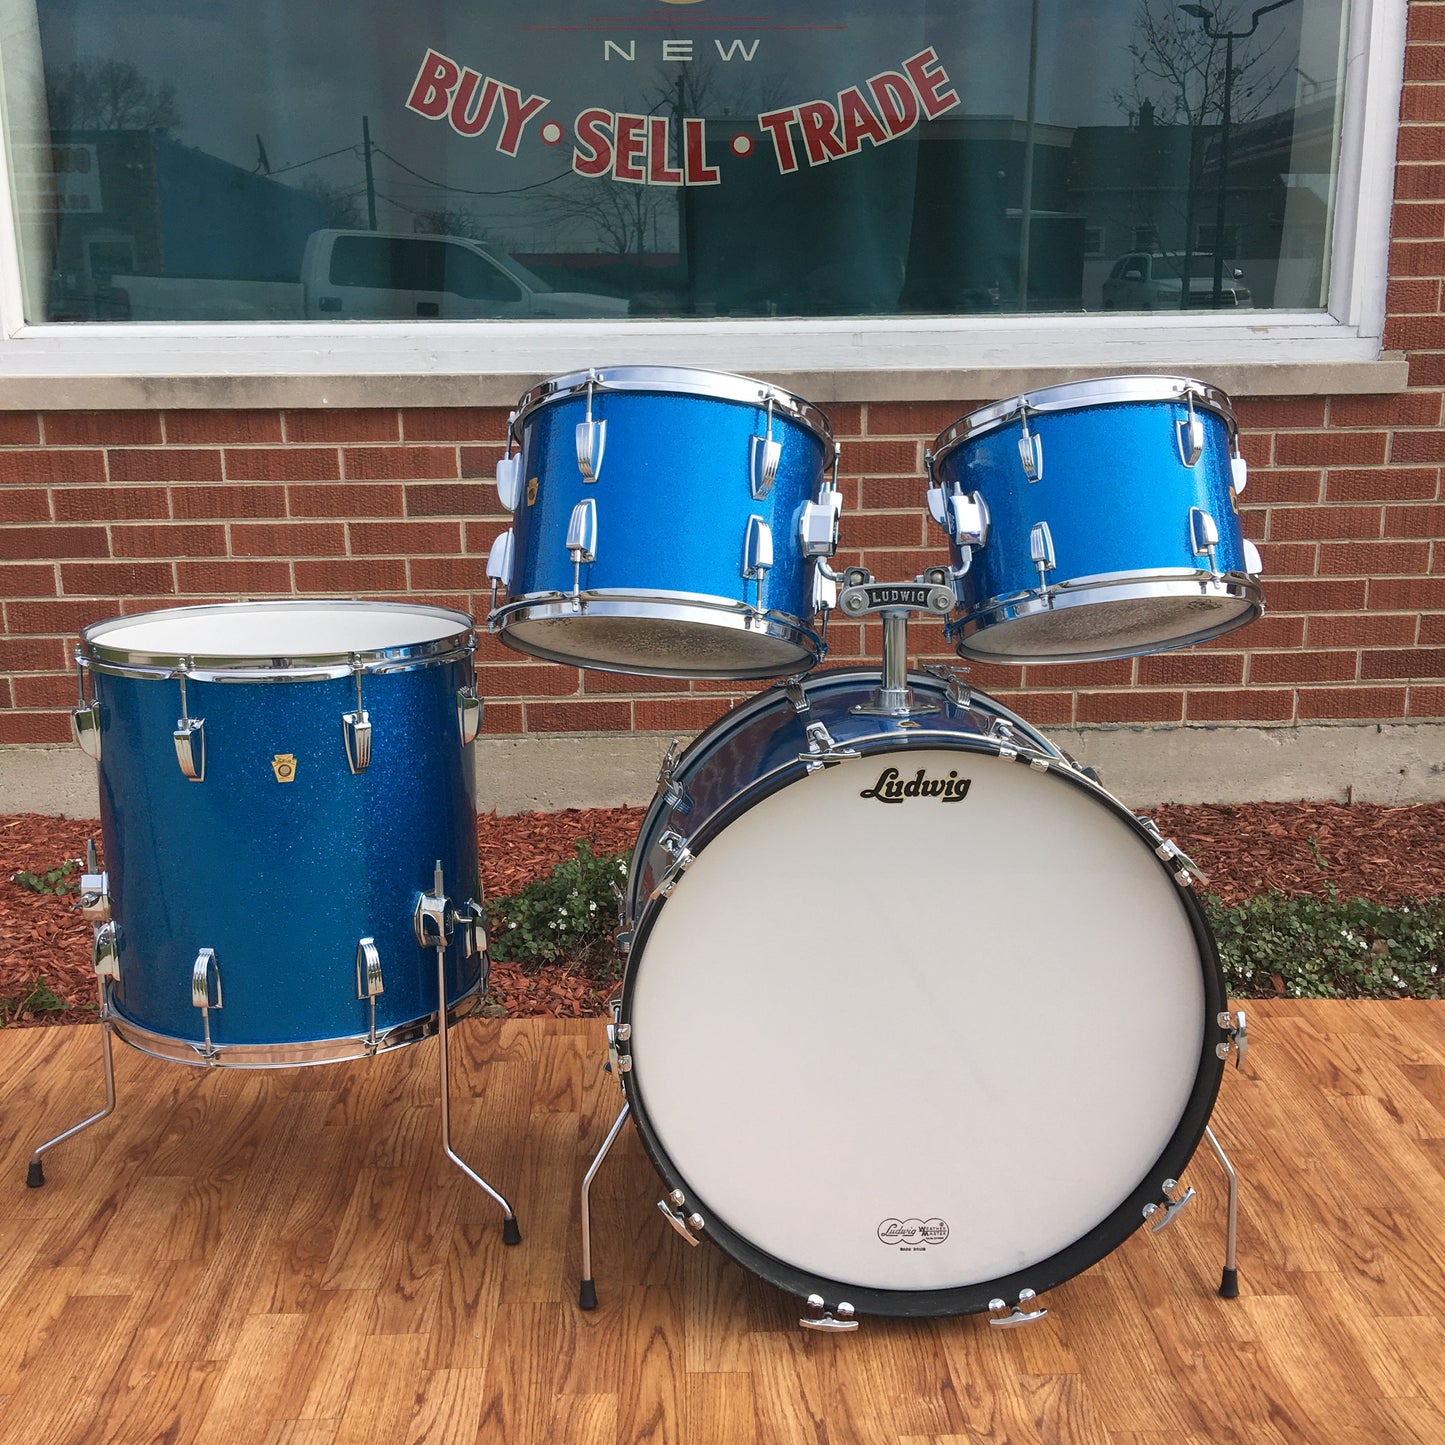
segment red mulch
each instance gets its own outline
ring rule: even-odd
[[[1445,802],[1398,807],[1354,803],[1267,803],[1242,805],[1181,805],[1156,808],[1152,816],[1210,875],[1209,891],[1232,904],[1264,891],[1323,894],[1332,884],[1342,897],[1361,896],[1381,902],[1445,895]],[[15,871],[42,872],[83,853],[86,837],[99,835],[97,823],[37,815],[0,816],[0,1019],[11,1024],[63,1023],[94,1018],[95,983],[90,964],[91,927],[73,909],[73,898],[36,894],[8,880]],[[577,839],[587,839],[597,853],[630,847],[644,811],[635,807],[480,817],[478,827],[482,881],[488,897],[510,894],[572,854]],[[495,963],[492,972],[491,997],[512,1016],[589,1017],[601,1013],[610,990],[561,965],[525,975],[516,965]],[[16,1007],[32,995],[38,980],[70,1006],[62,1012]]]

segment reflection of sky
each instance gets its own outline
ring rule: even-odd
[[[148,80],[174,84],[182,123],[176,138],[249,169],[256,163],[258,134],[276,170],[346,146],[359,150],[288,174],[288,181],[314,174],[337,186],[361,187],[361,117],[369,116],[373,142],[415,169],[457,187],[484,190],[528,185],[569,169],[572,119],[586,105],[644,111],[657,105],[682,68],[659,60],[664,36],[689,36],[710,61],[706,84],[709,113],[755,114],[758,108],[832,96],[932,44],[963,101],[955,114],[1023,116],[1026,108],[1030,6],[1023,0],[887,0],[886,4],[851,0],[820,7],[815,0],[707,0],[689,7],[630,0],[581,0],[489,7],[475,0],[414,0],[403,8],[385,0],[39,0],[43,45],[51,69],[75,59],[112,58],[131,61]],[[1139,0],[1041,0],[1037,118],[1058,125],[1119,125],[1127,120],[1114,96],[1130,91]],[[420,60],[429,47],[550,101],[514,158],[498,155],[489,136],[466,140],[403,109]],[[1277,37],[1272,62],[1293,60],[1303,17],[1326,53],[1311,74],[1334,74],[1329,42],[1341,0],[1299,0],[1262,21],[1259,42]],[[498,212],[530,204],[444,194],[423,185],[382,157],[377,160],[377,190],[412,208],[470,204]],[[722,63],[712,45],[759,41],[754,63]],[[548,149],[536,133],[542,119],[565,125],[569,141]],[[607,40],[637,43],[637,63],[603,57]],[[1278,95],[1280,106],[1294,102],[1292,78]]]

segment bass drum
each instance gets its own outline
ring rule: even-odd
[[[849,670],[770,690],[707,730],[683,755],[643,823],[634,860],[635,927],[620,1002],[624,1089],[646,1149],[681,1214],[752,1272],[795,1294],[865,1313],[923,1316],[975,1312],[1063,1282],[1118,1247],[1181,1172],[1202,1136],[1221,1080],[1223,978],[1203,913],[1156,836],[1021,719],[987,696],[954,697],[947,682],[914,674],[910,687],[937,711],[901,720],[864,713],[878,676]]]

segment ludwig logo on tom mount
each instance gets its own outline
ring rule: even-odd
[[[971,779],[959,777],[956,771],[951,771],[946,778],[929,778],[923,768],[919,768],[913,778],[904,781],[896,768],[888,767],[883,770],[873,787],[859,791],[862,798],[875,798],[887,804],[900,804],[907,798],[938,798],[945,803],[954,803],[964,800],[971,786]]]
[[[881,1243],[907,1250],[924,1250],[927,1246],[942,1244],[949,1237],[949,1227],[945,1221],[938,1217],[922,1220],[915,1217],[904,1220],[889,1218],[880,1223],[876,1232]]]

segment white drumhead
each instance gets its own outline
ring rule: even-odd
[[[219,660],[229,659],[331,657],[412,647],[440,641],[466,631],[471,622],[461,613],[422,605],[297,599],[271,603],[243,603],[175,609],[114,619],[85,629],[85,641],[102,645],[108,653],[132,656],[193,656]]]
[[[702,850],[664,906],[632,967],[633,1085],[659,1144],[689,1187],[691,1201],[764,1251],[816,1276],[885,1290],[943,1289],[995,1280],[1076,1243],[1134,1192],[1177,1131],[1201,1065],[1206,1003],[1199,948],[1173,881],[1129,823],[1084,788],[988,754],[930,748],[856,759],[795,782],[743,814]],[[907,779],[971,779],[966,798],[914,797],[893,803],[865,796],[889,767]]]

